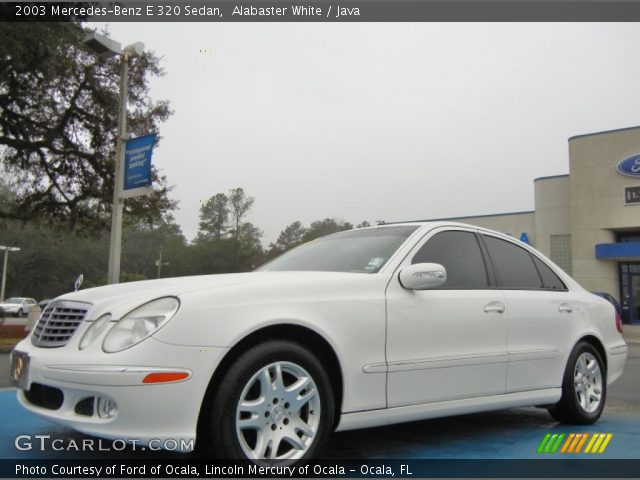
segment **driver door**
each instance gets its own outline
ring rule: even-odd
[[[430,290],[410,290],[403,288],[398,279],[398,274],[394,274],[387,288],[387,356],[388,370],[387,393],[388,407],[421,404],[505,393],[507,367],[507,324],[506,303],[502,292],[496,288],[492,273],[487,267],[486,256],[474,230],[461,228],[447,228],[433,230],[405,259],[399,269],[417,263],[435,263],[443,265],[447,272],[447,280],[443,286]]]

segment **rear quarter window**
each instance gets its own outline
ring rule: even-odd
[[[565,291],[568,289],[564,283],[553,270],[537,257],[532,255],[533,260],[536,267],[539,273],[543,283],[543,288],[546,290],[561,291]]]

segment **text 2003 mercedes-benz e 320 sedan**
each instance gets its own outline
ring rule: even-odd
[[[622,375],[627,350],[615,310],[608,302],[588,292],[536,250],[503,234],[461,224],[433,222],[395,224],[337,233],[300,246],[253,272],[147,281],[101,287],[64,295],[49,303],[31,336],[18,344],[12,355],[12,374],[22,406],[37,414],[86,433],[108,438],[134,438],[143,443],[152,439],[184,439],[211,446],[213,454],[227,458],[294,460],[317,456],[330,432],[515,406],[545,405],[557,420],[584,425],[596,421],[604,408],[607,385]]]

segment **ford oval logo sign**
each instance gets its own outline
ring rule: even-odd
[[[617,166],[617,170],[620,174],[629,176],[640,177],[640,152],[624,159],[619,162]]]

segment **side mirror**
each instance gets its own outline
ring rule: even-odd
[[[399,274],[399,281],[404,288],[414,290],[423,290],[436,288],[445,284],[447,277],[446,270],[442,265],[433,263],[419,263],[407,267],[401,270]]]

